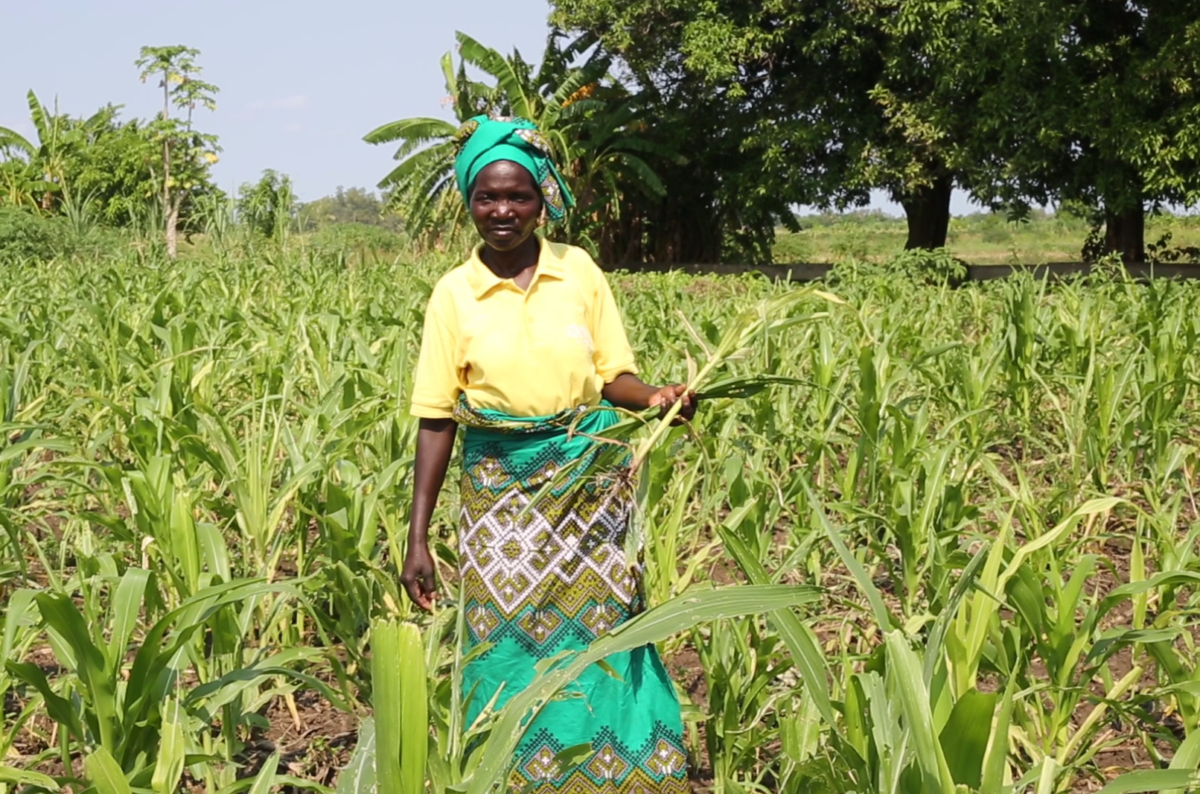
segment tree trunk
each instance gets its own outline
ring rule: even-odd
[[[176,229],[178,217],[178,204],[172,200],[170,185],[170,138],[165,138],[163,142],[163,178],[162,193],[163,209],[165,216],[165,241],[169,258],[175,259],[177,250],[177,234]]]
[[[948,174],[936,178],[932,185],[923,187],[903,197],[900,202],[906,213],[908,233],[905,249],[932,249],[945,247],[950,216],[950,203],[952,188],[952,179]]]
[[[1145,217],[1143,208],[1140,205],[1124,209],[1116,210],[1105,207],[1105,251],[1119,253],[1125,264],[1140,263],[1146,260],[1144,241]]]
[[[177,255],[177,227],[180,210],[180,202],[178,198],[170,202],[166,213],[165,238],[168,257],[171,259],[175,259]]]

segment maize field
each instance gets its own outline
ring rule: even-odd
[[[695,790],[726,794],[1186,792],[1200,784],[1199,558],[1200,282],[1131,282],[1117,270],[1055,284],[1019,277],[958,287],[849,270],[818,286],[661,274],[609,274],[647,382],[690,382],[705,396],[691,427],[628,419],[640,480],[639,530],[650,610],[578,657],[562,660],[503,710],[465,726],[457,690],[454,471],[434,517],[443,596],[430,616],[409,605],[397,581],[405,544],[416,421],[405,412],[426,299],[454,257],[388,260],[319,254],[299,242],[249,251],[214,247],[173,263],[134,245],[86,260],[12,263],[0,303],[0,666],[0,793],[471,792],[499,791],[526,715],[606,652],[657,641],[682,701]]]

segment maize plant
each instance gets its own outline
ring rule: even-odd
[[[1133,281],[1114,270],[1050,283],[1024,275],[955,287],[905,277],[902,269],[848,268],[832,286],[807,287],[755,278],[609,273],[646,381],[690,383],[702,399],[689,425],[630,414],[608,432],[606,466],[627,460],[637,519],[628,555],[642,564],[649,610],[583,652],[556,661],[531,688],[465,725],[457,581],[457,501],[447,492],[430,528],[443,593],[432,615],[413,609],[396,582],[405,544],[415,424],[406,412],[427,297],[455,257],[387,257],[309,247],[304,236],[247,246],[228,228],[169,264],[154,248],[128,244],[89,258],[12,263],[0,307],[0,792],[385,792],[435,794],[500,790],[527,720],[587,666],[632,643],[657,642],[683,705],[693,788],[725,794],[827,792],[1031,794],[1195,790],[1200,778],[1200,650],[1194,628],[1200,599],[1200,281]]]

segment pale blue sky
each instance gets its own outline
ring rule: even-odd
[[[21,36],[9,36],[0,52],[0,124],[30,133],[25,95],[31,87],[42,101],[73,115],[89,115],[107,102],[124,105],[124,117],[153,115],[161,97],[153,84],[140,84],[134,62],[142,45],[182,44],[200,49],[203,78],[221,87],[216,113],[198,111],[197,128],[219,135],[223,153],[214,173],[220,185],[231,192],[269,167],[291,176],[302,201],[332,193],[337,186],[371,188],[392,168],[391,149],[364,144],[361,136],[386,121],[413,116],[453,117],[441,103],[445,93],[438,59],[453,48],[456,29],[506,53],[517,47],[528,60],[538,60],[545,41],[549,6],[546,0],[461,0],[457,2],[356,0],[320,3],[309,0],[216,0],[187,4],[124,0],[59,0],[51,22],[41,4],[13,1],[2,15],[7,29],[25,31]],[[955,196],[955,213],[971,211],[963,197]],[[898,208],[878,198],[872,205],[898,213]]]

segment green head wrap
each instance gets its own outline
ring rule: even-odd
[[[480,171],[492,163],[503,160],[515,162],[529,171],[544,197],[547,212],[552,219],[559,220],[564,216],[566,209],[575,203],[566,183],[551,161],[549,143],[531,121],[518,118],[499,118],[482,115],[468,120],[459,130],[455,137],[456,148],[455,171],[458,186],[466,203],[470,202],[470,191]]]

